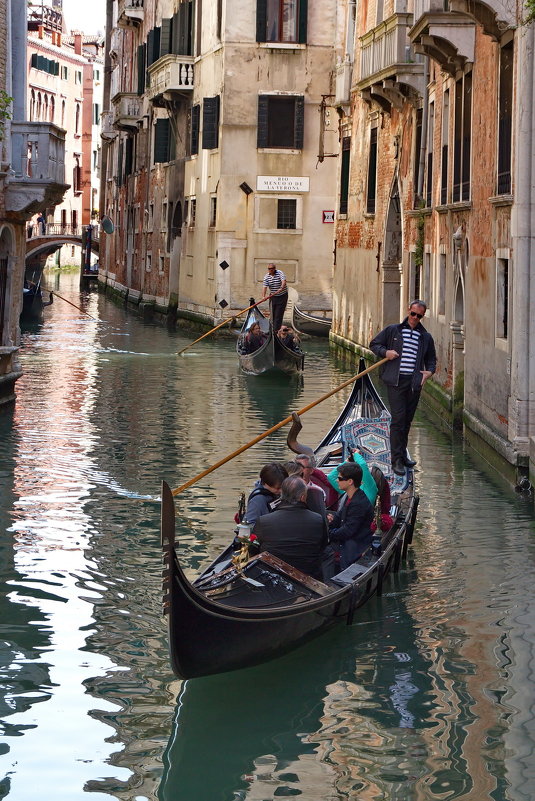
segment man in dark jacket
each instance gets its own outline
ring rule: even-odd
[[[282,482],[280,503],[277,509],[270,514],[259,517],[253,531],[258,537],[261,551],[267,551],[301,571],[317,579],[322,580],[322,555],[328,541],[327,522],[317,513],[309,510],[306,505],[307,489],[304,480],[297,476],[290,476]]]
[[[426,304],[421,300],[413,300],[409,306],[408,315],[401,323],[387,326],[372,340],[369,347],[377,356],[390,360],[382,368],[381,377],[387,388],[388,398],[392,417],[390,429],[390,440],[392,467],[396,474],[403,475],[407,466],[412,467],[416,463],[407,457],[407,445],[410,428],[420,397],[421,389],[427,380],[436,371],[436,354],[433,338],[420,322],[426,312]]]
[[[369,546],[372,540],[371,525],[374,513],[372,505],[360,487],[362,479],[362,468],[356,463],[345,462],[338,467],[338,480],[341,490],[345,493],[341,509],[336,513],[332,514],[328,513],[330,542],[337,556],[336,560],[339,564],[339,569],[343,570],[359,558]]]

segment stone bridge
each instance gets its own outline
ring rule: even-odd
[[[81,247],[85,246],[87,233],[90,226],[79,226],[44,223],[37,223],[27,226],[26,239],[26,260],[41,256],[47,256],[58,250],[63,244],[75,244]],[[100,229],[98,225],[91,225],[91,251],[98,254],[99,250]]]

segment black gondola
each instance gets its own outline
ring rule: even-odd
[[[391,486],[393,526],[374,547],[369,549],[358,561],[326,583],[315,580],[267,553],[257,554],[244,565],[235,564],[235,552],[231,544],[192,584],[186,577],[181,567],[175,542],[175,506],[168,484],[162,484],[161,533],[164,556],[164,612],[168,615],[171,664],[176,675],[183,678],[192,678],[251,666],[266,661],[294,648],[340,621],[352,622],[355,610],[376,593],[380,594],[384,579],[391,570],[396,571],[412,537],[418,502],[414,491],[412,470],[400,478],[390,471],[388,443],[389,415],[367,375],[356,382],[350,397],[338,419],[316,450],[318,465],[327,470],[340,463],[349,447],[358,444],[370,463],[381,467]]]
[[[295,305],[293,306],[293,324],[295,329],[300,332],[315,336],[328,337],[331,328],[332,322],[330,318],[313,315],[304,311]]]
[[[32,322],[42,320],[43,314],[43,307],[53,304],[53,293],[50,291],[48,301],[44,302],[40,284],[29,283],[23,287],[23,302],[20,317],[20,322]]]
[[[237,352],[241,369],[249,375],[259,375],[273,369],[278,369],[287,374],[295,374],[301,372],[304,366],[304,354],[299,350],[292,350],[282,343],[278,337],[274,335],[270,321],[256,308],[250,309],[239,333],[237,345]],[[248,353],[247,342],[247,335],[255,323],[259,324],[265,341],[254,351]],[[251,305],[255,300],[251,298]]]

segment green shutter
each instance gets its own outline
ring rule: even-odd
[[[264,148],[268,146],[268,129],[269,107],[269,96],[265,95],[260,95],[258,99],[258,111],[257,134],[257,148]]]
[[[298,42],[306,45],[307,39],[307,29],[308,7],[308,0],[300,0],[299,5],[298,35]]]
[[[37,69],[38,67],[38,54],[36,53],[32,53],[31,58],[31,67]]]
[[[166,163],[169,159],[169,145],[171,132],[170,131],[170,123],[169,119],[156,119],[154,146],[154,163]]]
[[[303,149],[304,139],[304,96],[296,97],[295,108],[295,118],[294,141],[294,149]]]
[[[172,18],[166,18],[162,19],[161,26],[160,46],[159,51],[159,58],[172,52]]]
[[[257,0],[256,40],[259,42],[266,42],[267,17],[267,0]]]
[[[219,115],[219,96],[203,99],[203,116],[202,149],[214,149],[218,147]]]
[[[197,104],[192,107],[191,114],[191,143],[190,152],[192,156],[198,154],[199,139],[200,117],[200,105]]]
[[[137,56],[137,94],[142,95],[145,89],[146,73],[146,44],[144,43],[138,47]]]

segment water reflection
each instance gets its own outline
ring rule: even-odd
[[[419,465],[417,480],[422,499],[412,561],[384,596],[362,611],[353,630],[343,627],[290,656],[250,671],[188,682],[184,687],[170,675],[164,622],[160,615],[160,558],[157,502],[162,477],[176,487],[347,378],[356,369],[345,360],[330,360],[325,343],[306,342],[307,364],[303,382],[264,381],[240,375],[232,340],[202,341],[181,358],[175,355],[193,337],[146,325],[91,291],[80,296],[76,277],[60,276],[56,289],[99,320],[92,320],[58,299],[45,310],[44,324],[23,334],[24,373],[13,415],[0,415],[2,686],[2,798],[33,801],[37,775],[42,797],[76,801],[89,792],[93,798],[193,800],[228,798],[266,799],[301,794],[308,799],[383,798],[395,801],[458,799],[524,801],[535,796],[532,769],[535,738],[533,700],[533,510],[419,414],[410,437]],[[177,498],[177,520],[182,559],[191,575],[208,562],[231,537],[238,494],[251,488],[263,462],[287,457],[284,428]],[[345,398],[337,395],[304,415],[303,442],[317,442],[339,411]]]
[[[426,748],[419,732],[431,702],[426,662],[415,648],[403,601],[404,579],[386,597],[371,604],[360,616],[359,624],[349,629],[343,626],[298,652],[255,669],[187,682],[180,696],[173,723],[173,732],[164,759],[165,770],[158,797],[162,801],[178,801],[194,798],[198,801],[223,801],[230,798],[262,799],[300,794],[311,801],[316,799],[357,797],[404,799],[409,788],[424,771]],[[402,638],[399,624],[402,619],[404,624]]]

